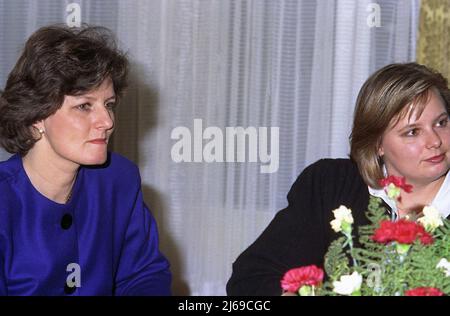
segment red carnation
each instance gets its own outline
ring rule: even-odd
[[[405,291],[405,296],[442,296],[445,294],[439,290],[439,289],[431,287],[419,287],[409,290]]]
[[[284,291],[295,293],[304,285],[316,286],[321,284],[324,276],[324,271],[320,268],[314,265],[302,267],[292,269],[286,272],[281,281],[281,286]]]
[[[416,239],[420,239],[421,243],[425,245],[433,243],[433,239],[431,235],[428,234],[422,226],[414,222],[409,221],[402,219],[396,222],[393,222],[385,220],[380,223],[380,227],[376,229],[372,238],[375,242],[386,243],[393,241],[403,244],[412,244]]]
[[[424,245],[428,245],[433,243],[434,241],[433,237],[429,234],[422,228],[422,229],[424,232],[424,233],[420,238],[421,243]]]
[[[400,220],[395,223],[396,225],[395,234],[394,239],[398,242],[404,244],[412,244],[415,240],[419,238],[422,244],[428,244],[432,243],[433,239],[425,230],[422,226],[414,222],[409,221],[405,220]]]
[[[372,237],[373,240],[380,243],[387,243],[393,240],[393,236],[395,235],[395,222],[389,221],[390,220],[385,220],[380,223],[380,227],[376,229],[373,236]]]
[[[393,184],[407,193],[413,192],[412,191],[413,186],[409,184],[406,183],[406,181],[405,177],[400,177],[392,176],[392,175],[388,177],[380,180],[380,185],[383,187],[385,187],[392,183]]]

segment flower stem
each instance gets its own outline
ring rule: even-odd
[[[358,265],[358,264],[355,258],[354,259],[353,250],[353,242],[351,232],[347,233],[345,233],[345,235],[347,239],[349,245],[351,257],[352,257],[353,265],[355,267],[359,266]]]

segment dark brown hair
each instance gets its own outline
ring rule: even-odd
[[[384,132],[406,114],[410,115],[417,109],[419,117],[430,96],[431,88],[439,93],[445,103],[447,112],[450,113],[450,92],[447,80],[439,73],[423,65],[415,63],[399,63],[385,66],[371,75],[362,87],[357,98],[352,131],[350,138],[351,157],[357,164],[365,183],[374,188],[380,188],[379,180],[384,177],[382,167],[382,158],[377,154]]]
[[[127,84],[128,62],[126,56],[117,47],[113,34],[107,28],[84,25],[80,28],[70,28],[64,25],[53,25],[41,28],[31,35],[26,43],[22,54],[8,77],[4,91],[0,95],[0,145],[9,152],[24,155],[33,147],[36,141],[32,125],[52,115],[62,106],[65,95],[76,95],[87,92],[98,86],[107,78],[111,78],[118,101],[122,94]]]

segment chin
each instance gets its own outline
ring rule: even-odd
[[[105,163],[107,159],[107,154],[105,151],[105,153],[101,155],[97,155],[89,157],[83,157],[80,161],[82,165],[101,165]]]
[[[430,179],[435,180],[440,178],[446,175],[448,171],[448,167],[447,166],[443,166],[440,168],[435,168],[431,170],[429,170],[426,174]]]

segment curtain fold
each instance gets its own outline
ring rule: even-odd
[[[450,78],[450,1],[446,0],[433,0],[427,1],[421,0],[420,12],[419,35],[417,49],[417,61],[433,68],[442,73],[446,78]]]

